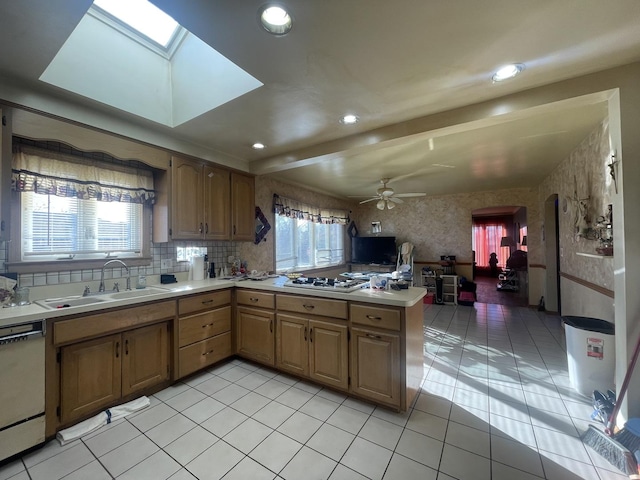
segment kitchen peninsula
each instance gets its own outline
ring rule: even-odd
[[[51,437],[59,430],[109,407],[144,394],[150,394],[226,358],[236,355],[398,411],[405,411],[413,402],[423,379],[423,288],[413,288],[397,291],[356,290],[349,293],[330,290],[303,290],[285,286],[285,276],[261,281],[206,279],[106,295],[103,301],[55,308],[42,301],[31,305],[0,310],[0,325],[46,318],[46,436]]]

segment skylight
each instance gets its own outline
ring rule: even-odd
[[[146,0],[95,0],[94,5],[98,7],[136,31],[167,49],[180,26],[175,20],[158,8]]]

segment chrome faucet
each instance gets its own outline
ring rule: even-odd
[[[128,266],[122,261],[117,259],[113,259],[106,262],[103,266],[101,270],[101,274],[99,287],[98,292],[105,292],[104,275],[104,271],[107,265],[114,263],[118,263],[122,265],[126,270],[127,274],[126,281],[126,290],[131,290],[130,281],[130,271]]]

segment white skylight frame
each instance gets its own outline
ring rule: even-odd
[[[151,3],[146,0],[128,0],[124,2],[116,0],[95,0],[87,13],[90,14],[111,26],[125,35],[166,58],[170,58],[182,39],[188,33],[185,29],[171,17]],[[164,18],[167,22],[173,22],[172,32],[164,37],[164,41],[157,40],[128,21],[133,21],[134,17],[127,19],[125,11],[120,12],[114,9],[110,11],[109,6],[110,2],[117,8],[124,4],[129,8],[137,6],[148,9],[146,18]],[[134,10],[132,14],[140,14],[141,10]],[[123,16],[117,16],[121,13]]]

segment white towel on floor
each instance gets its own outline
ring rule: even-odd
[[[94,431],[107,424],[143,409],[150,405],[149,397],[143,396],[129,402],[104,411],[95,416],[57,433],[56,437],[62,446],[63,445]]]

